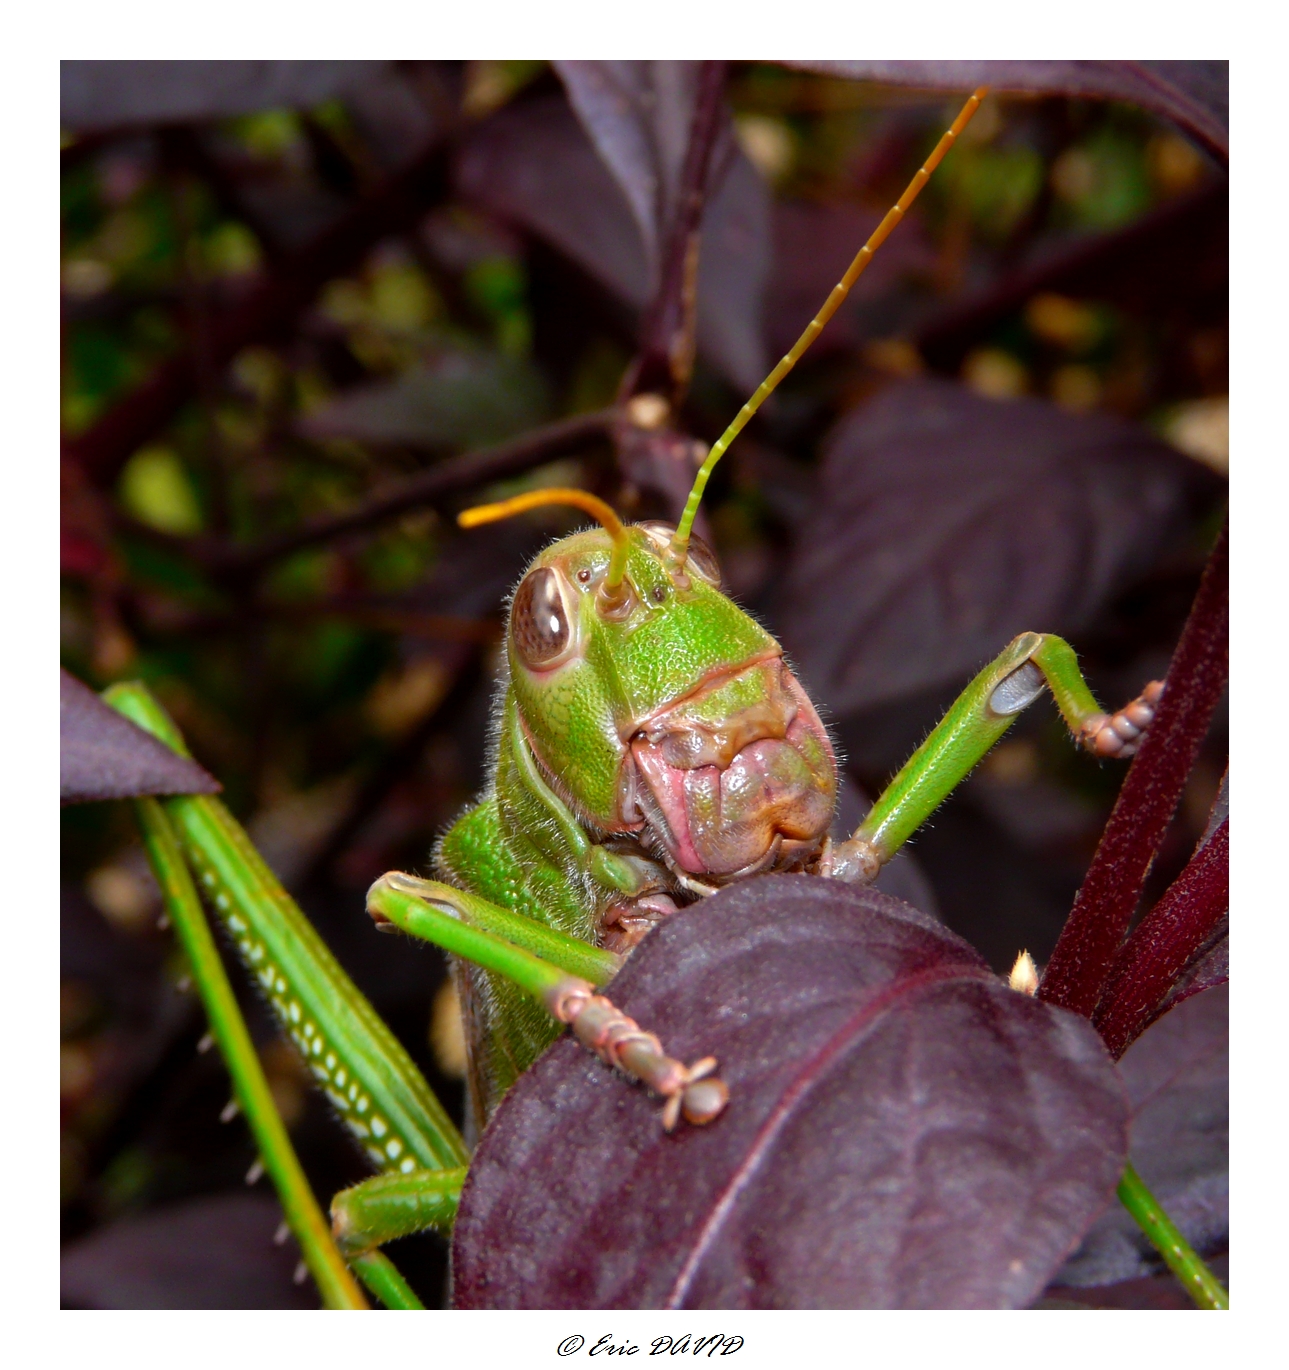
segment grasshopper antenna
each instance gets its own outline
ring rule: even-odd
[[[839,307],[878,249],[904,216],[936,168],[971,120],[990,88],[986,86],[976,90],[898,200],[854,258],[844,275],[788,353],[782,358],[712,447],[697,475],[678,526],[669,546],[666,561],[669,572],[678,583],[683,578],[692,526],[707,483],[715,466],[730,444],[804,353]]]
[[[598,607],[603,614],[620,614],[629,603],[630,593],[625,581],[625,572],[630,543],[626,528],[613,509],[604,501],[589,492],[569,487],[553,487],[525,493],[499,502],[467,508],[458,515],[458,526],[469,528],[504,519],[537,507],[556,504],[574,506],[598,521],[611,536],[613,547],[608,570],[598,592]]]

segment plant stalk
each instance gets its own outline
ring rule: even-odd
[[[379,1251],[374,1251],[353,1259],[353,1267],[366,1287],[387,1310],[424,1310],[424,1305],[389,1258]]]
[[[1170,663],[1158,711],[1125,778],[1091,864],[1054,949],[1038,991],[1038,998],[1091,1018],[1097,1008],[1140,896],[1144,881],[1179,800],[1227,680],[1228,576],[1228,533],[1225,525],[1210,557],[1192,608]]]
[[[1161,1255],[1198,1307],[1211,1310],[1225,1310],[1229,1308],[1227,1292],[1187,1241],[1139,1176],[1134,1167],[1129,1162],[1118,1188],[1118,1195],[1125,1207]]]

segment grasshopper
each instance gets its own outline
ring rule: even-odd
[[[373,885],[366,906],[379,928],[426,939],[449,952],[468,1030],[468,1134],[481,1132],[511,1085],[566,1026],[603,1060],[663,1098],[662,1127],[705,1126],[734,1106],[713,1058],[684,1064],[601,992],[649,929],[717,889],[764,872],[793,870],[841,881],[868,883],[1046,687],[1078,742],[1096,756],[1131,756],[1164,688],[1156,681],[1116,714],[1101,711],[1064,640],[1038,631],[1021,634],[974,678],[847,841],[830,840],[839,766],[825,726],[772,635],[721,592],[718,560],[692,530],[704,488],[720,456],[821,330],[981,104],[977,90],[805,331],[707,454],[678,524],[623,524],[609,505],[584,491],[551,488],[464,512],[467,527],[556,502],[590,514],[596,526],[550,544],[525,571],[509,603],[486,791],[437,843],[432,880],[391,871]],[[308,1266],[331,1306],[363,1306],[353,1272],[389,1307],[421,1306],[379,1247],[396,1237],[429,1228],[450,1229],[470,1149],[405,1052],[357,991],[219,800],[201,796],[136,801],[146,846],[249,1122]],[[275,1014],[378,1174],[335,1197],[329,1233],[272,1105],[200,910],[200,888]],[[183,738],[141,685],[112,688],[107,700],[178,750]]]

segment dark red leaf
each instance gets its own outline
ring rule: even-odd
[[[272,1239],[282,1214],[273,1199],[246,1194],[226,1194],[197,1199],[108,1225],[64,1249],[61,1262],[61,1301],[63,1308],[122,1309],[318,1308],[318,1295],[311,1283],[295,1286],[291,1276],[298,1256],[293,1246],[276,1246]]]
[[[175,753],[104,703],[96,694],[65,671],[60,671],[61,800],[63,804],[157,794],[216,793],[222,788],[217,781],[194,762]]]
[[[1136,104],[1171,119],[1225,162],[1228,150],[1229,68],[1228,61],[1101,61],[826,61],[792,62],[787,65],[832,75],[896,85],[966,92],[984,83],[1000,90],[1115,100]]]
[[[505,110],[480,125],[466,141],[455,168],[458,186],[465,194],[503,217],[528,227],[570,256],[598,280],[634,306],[644,305],[648,292],[648,268],[644,248],[625,199],[565,101],[553,98]]]
[[[1188,998],[1212,988],[1226,984],[1229,980],[1229,938],[1224,919],[1220,936],[1214,939],[1213,944],[1202,951],[1178,978],[1161,1005],[1158,1016],[1168,1011]]]
[[[457,166],[457,183],[465,197],[543,237],[629,305],[642,310],[651,296],[651,260],[628,200],[569,107],[561,98],[507,108],[478,127],[463,147]],[[762,302],[770,255],[769,193],[746,158],[734,149],[723,174],[718,163],[712,196],[704,217],[698,292],[698,349],[738,387],[751,390],[768,370],[761,334]]]
[[[1132,1104],[1130,1159],[1156,1197],[1199,1253],[1208,1257],[1228,1247],[1228,987],[1224,985],[1195,996],[1160,1018],[1129,1048],[1118,1065]],[[1057,1279],[1060,1284],[1081,1286],[1105,1284],[1144,1276],[1160,1268],[1161,1259],[1127,1212],[1117,1204],[1105,1212]]]
[[[1199,468],[1139,428],[1102,414],[1073,415],[1037,399],[989,400],[951,382],[926,379],[893,386],[844,419],[827,441],[816,508],[798,536],[778,614],[786,643],[797,656],[809,683],[835,712],[844,713],[940,683],[966,678],[1022,630],[1076,632],[1133,574],[1145,569],[1181,520],[1189,481]]]
[[[662,1132],[657,1102],[611,1073],[569,1039],[558,1042],[508,1094],[475,1153],[453,1241],[454,1299],[459,1306],[686,1307],[1016,1307],[1032,1301],[1109,1200],[1122,1169],[1126,1142],[1124,1095],[1102,1047],[1087,1025],[1005,988],[966,943],[918,911],[878,893],[799,875],[747,880],[678,915],[647,938],[612,986],[615,999],[685,1060],[714,1053],[732,1093],[729,1108],[712,1126]]]
[[[91,60],[61,62],[61,123],[64,128],[81,132],[140,124],[223,118],[271,109],[313,107],[343,94],[357,84],[381,72],[388,64],[380,61],[240,61],[218,60],[166,61]]]
[[[717,59],[699,62],[568,63],[565,78],[574,107],[637,212],[642,187],[653,185],[652,215],[637,215],[651,260],[652,298],[639,329],[640,351],[620,387],[620,397],[656,391],[680,404],[690,383],[696,343],[697,299],[691,278],[698,261],[703,219],[711,186],[721,182],[734,149],[728,108],[724,99],[725,63]],[[676,157],[676,114],[689,112],[683,157]],[[652,150],[652,160],[643,167],[644,177],[628,174],[639,166],[638,152]],[[621,143],[629,155],[626,168],[617,152]]]
[[[671,428],[645,430],[627,421],[621,421],[615,434],[618,465],[624,477],[639,489],[650,491],[661,497],[673,522],[678,523],[694,481],[695,474],[707,453],[707,445]],[[710,538],[709,529],[699,531],[699,536]]]
[[[102,545],[80,532],[65,525],[61,530],[60,549],[60,569],[64,574],[89,578],[103,571],[109,556]]]

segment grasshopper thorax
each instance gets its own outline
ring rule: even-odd
[[[758,871],[806,866],[817,857],[831,822],[837,787],[836,761],[821,721],[772,636],[720,591],[717,560],[698,539],[691,540],[682,576],[666,562],[672,527],[651,522],[627,528],[625,575],[608,602],[602,588],[615,544],[611,534],[598,528],[550,545],[530,565],[512,599],[506,638],[511,686],[523,737],[546,781],[596,836],[630,836],[667,865],[682,889],[697,892]]]

